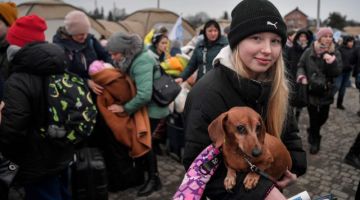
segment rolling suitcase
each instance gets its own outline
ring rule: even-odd
[[[169,152],[170,157],[174,158],[177,161],[181,162],[183,156],[184,146],[184,138],[183,121],[184,123],[183,117],[181,113],[173,112],[175,113],[170,114],[167,119],[167,128],[166,126],[167,132],[167,144]]]
[[[74,163],[72,167],[72,194],[74,200],[108,200],[107,177],[105,163],[102,154],[98,148],[85,147],[78,150],[75,155]]]

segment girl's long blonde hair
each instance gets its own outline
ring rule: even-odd
[[[266,119],[265,123],[267,132],[277,137],[280,137],[286,119],[288,108],[288,103],[289,92],[288,81],[285,74],[285,70],[282,53],[280,53],[278,60],[274,64],[262,77],[266,77],[265,81],[267,79],[272,81],[272,88],[270,96],[268,103],[268,109],[266,113]],[[244,78],[250,78],[246,68],[239,55],[239,50],[237,46],[233,51],[232,55],[233,59],[234,67],[238,75]]]

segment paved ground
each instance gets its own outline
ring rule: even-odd
[[[321,131],[323,137],[319,154],[315,155],[308,154],[308,170],[306,174],[298,179],[297,183],[287,188],[283,193],[288,197],[303,191],[308,191],[311,197],[314,198],[324,194],[332,193],[340,200],[354,200],[355,192],[360,179],[360,171],[348,165],[343,163],[343,158],[352,144],[357,134],[360,130],[360,118],[356,114],[360,106],[358,98],[359,92],[353,88],[349,88],[347,91],[344,104],[346,108],[346,111],[338,110],[332,104],[329,119]],[[111,193],[109,199],[114,200],[167,200],[171,198],[183,178],[184,170],[181,164],[166,156],[163,156],[159,158],[159,169],[163,185],[163,189],[147,197],[139,198],[135,196],[138,188],[132,188],[116,193]],[[308,151],[308,145],[306,141],[307,112],[305,109],[300,118],[300,134],[303,140],[304,148]]]

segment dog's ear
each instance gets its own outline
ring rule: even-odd
[[[221,147],[224,142],[225,138],[225,135],[224,124],[227,118],[228,114],[226,111],[225,113],[223,113],[214,120],[212,121],[208,127],[208,130],[209,136],[216,148],[217,148]]]
[[[261,138],[258,139],[262,142],[260,143],[263,143],[265,139],[266,130],[266,126],[264,121],[260,115],[259,119],[260,118],[261,127],[260,132]]]

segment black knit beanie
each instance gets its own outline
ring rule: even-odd
[[[234,49],[240,41],[250,35],[261,32],[272,32],[279,35],[281,38],[283,46],[285,45],[286,41],[286,25],[283,19],[278,10],[270,1],[266,0],[243,0],[233,9],[231,14],[232,20],[230,27],[230,31],[228,35],[228,39],[231,49]]]

